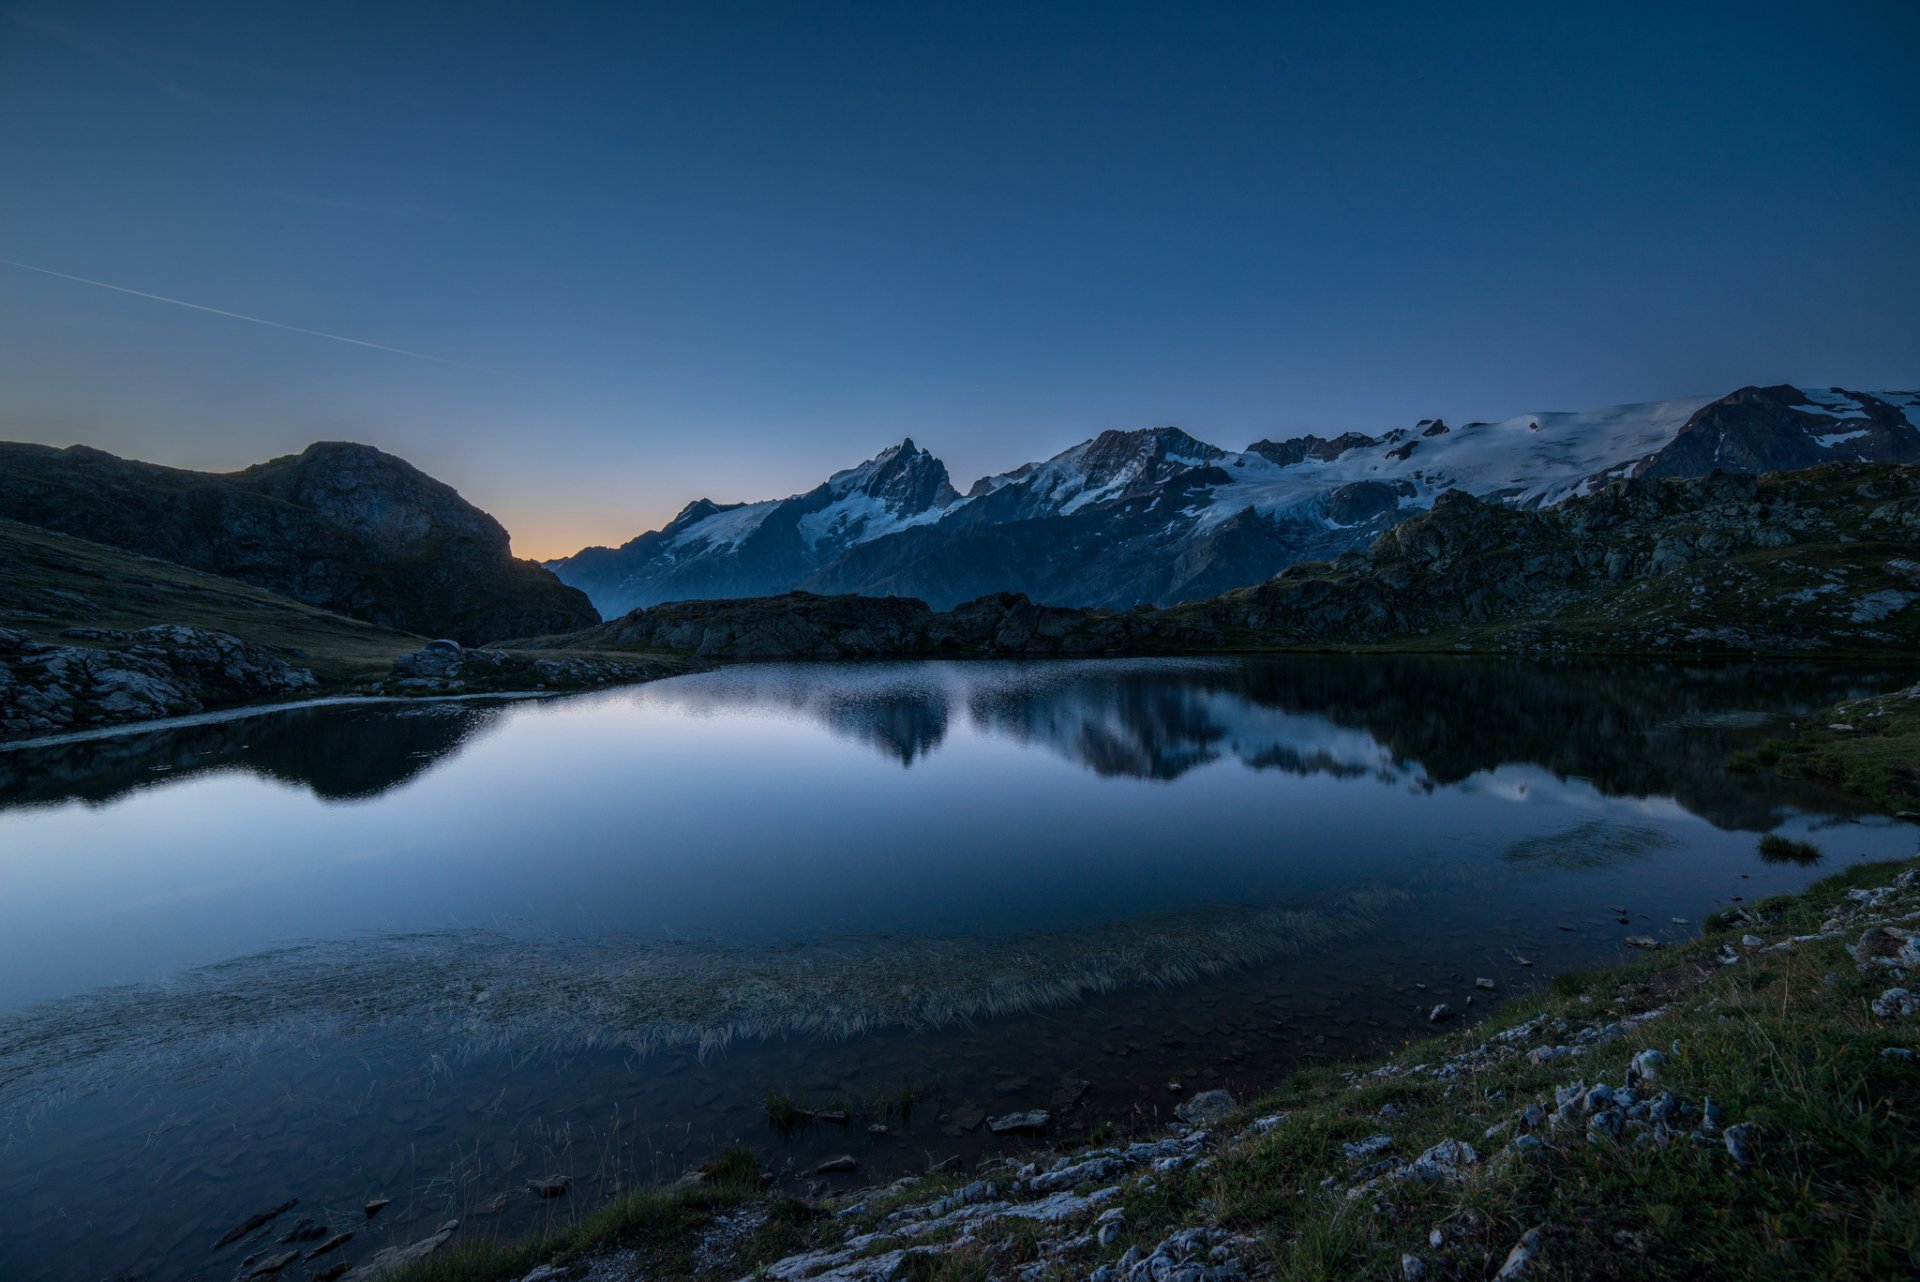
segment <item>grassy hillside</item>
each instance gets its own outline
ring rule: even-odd
[[[0,518],[0,627],[23,630],[44,641],[65,642],[62,631],[73,626],[132,630],[156,624],[183,624],[224,632],[285,652],[286,658],[312,670],[325,689],[343,688],[384,678],[395,656],[418,648],[424,639],[335,614],[232,580]]]

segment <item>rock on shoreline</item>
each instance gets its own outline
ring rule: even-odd
[[[88,727],[199,713],[208,707],[318,692],[319,683],[310,670],[289,663],[274,652],[225,633],[181,625],[160,625],[129,632],[86,628],[70,629],[67,636],[94,644],[60,644],[40,641],[23,631],[0,629],[0,740],[51,734]]]

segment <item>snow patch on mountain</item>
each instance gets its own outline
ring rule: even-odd
[[[777,501],[763,501],[722,507],[709,504],[716,511],[692,522],[670,540],[668,546],[674,548],[687,548],[699,543],[710,551],[733,551],[758,528],[778,505]],[[687,515],[684,511],[676,524]]]
[[[1350,448],[1330,459],[1308,458],[1284,466],[1252,450],[1219,460],[1232,482],[1214,489],[1196,514],[1201,533],[1250,508],[1259,513],[1325,521],[1318,511],[1324,495],[1340,486],[1361,481],[1406,482],[1413,490],[1405,505],[1427,508],[1440,493],[1456,488],[1524,507],[1548,506],[1588,492],[1611,475],[1624,475],[1633,463],[1668,444],[1690,416],[1714,398],[1699,397],[1612,407],[1588,412],[1552,412],[1521,415],[1496,423],[1475,423],[1459,428],[1418,435],[1404,428],[1388,433],[1373,445]]]

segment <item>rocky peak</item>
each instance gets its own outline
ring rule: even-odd
[[[1811,389],[1779,385],[1745,387],[1700,408],[1686,421],[1672,442],[1639,465],[1633,474],[1654,477],[1699,476],[1715,470],[1747,472],[1790,470],[1837,461],[1920,462],[1920,428],[1914,424],[1916,398],[1890,392],[1881,396],[1839,388]]]
[[[724,506],[704,497],[690,502],[664,527],[664,532],[683,528],[727,509],[730,505]]]
[[[900,516],[910,516],[952,504],[961,497],[952,485],[945,465],[928,451],[921,449],[908,436],[900,444],[883,450],[870,461],[835,477],[831,483],[837,491],[843,478],[847,483],[844,492],[859,492],[881,500],[889,510]]]
[[[1380,444],[1380,440],[1359,432],[1349,432],[1335,438],[1325,438],[1311,434],[1280,441],[1261,440],[1249,446],[1247,452],[1259,455],[1281,466],[1292,466],[1308,460],[1330,461],[1353,449]]]
[[[1174,426],[1125,431],[1107,430],[1083,447],[1077,463],[1089,489],[1106,487],[1118,483],[1137,486],[1160,484],[1176,472],[1214,462],[1226,455],[1222,449],[1200,441]]]
[[[508,533],[496,520],[466,502],[452,487],[432,478],[401,459],[367,445],[350,442],[318,442],[300,453],[243,469],[234,478],[253,489],[307,509],[398,556],[419,556],[457,542],[465,552],[505,556],[509,545]]]

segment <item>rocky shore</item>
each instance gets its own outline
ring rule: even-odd
[[[69,629],[66,635],[83,644],[40,642],[24,631],[0,629],[0,742],[104,725],[200,713],[208,708],[315,694],[321,687],[313,672],[265,649],[221,632],[180,625],[162,625],[126,632],[92,628]]]
[[[320,696],[448,697],[457,695],[562,693],[649,680],[690,670],[687,662],[668,656],[553,654],[466,648],[446,639],[396,657],[386,677],[350,684],[326,683],[279,651],[214,630],[175,624],[128,631],[72,627],[63,634],[73,645],[42,641],[23,631],[0,629],[0,743]]]
[[[1561,977],[1550,997],[1514,1003],[1481,1025],[1412,1045],[1379,1063],[1296,1074],[1270,1096],[1244,1105],[1219,1091],[1194,1095],[1166,1131],[1057,1150],[1031,1138],[1033,1118],[1006,1122],[1008,1152],[967,1171],[942,1161],[926,1174],[823,1199],[784,1196],[769,1188],[752,1153],[726,1153],[671,1187],[634,1194],[539,1242],[512,1243],[464,1233],[457,1222],[407,1247],[312,1275],[398,1282],[623,1282],[672,1277],[828,1282],[937,1278],[1086,1279],[1090,1282],[1223,1282],[1297,1276],[1442,1279],[1781,1277],[1877,1278],[1910,1274],[1920,1258],[1920,1214],[1909,1185],[1919,1147],[1920,861],[1854,868],[1803,893],[1715,914],[1704,938],[1608,971]],[[271,1276],[280,1266],[273,1224],[247,1230],[236,1277]]]

